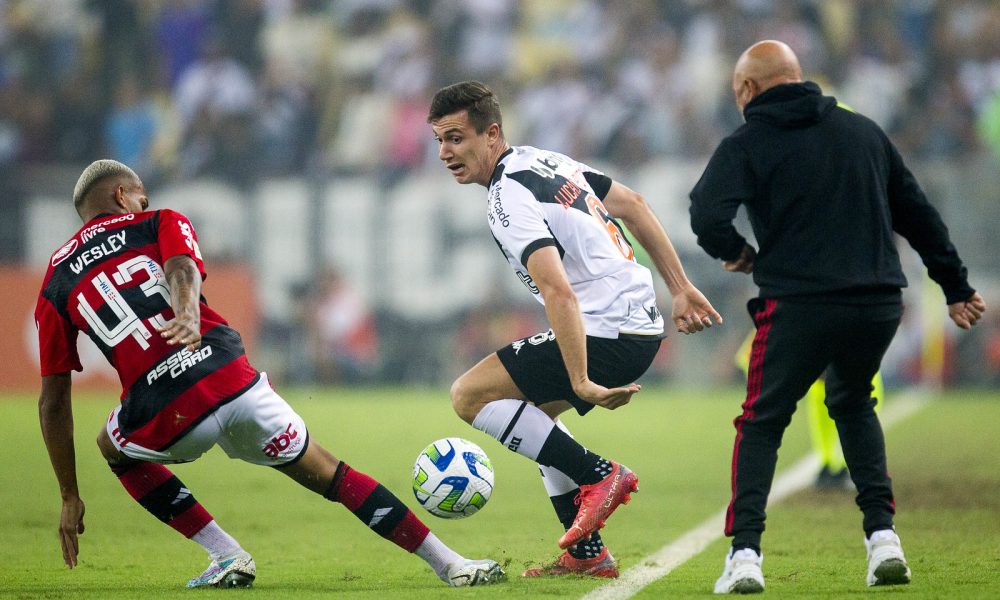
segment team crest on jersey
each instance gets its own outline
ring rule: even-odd
[[[78,239],[73,238],[57,251],[52,257],[51,262],[52,267],[56,266],[73,254],[79,245]]]

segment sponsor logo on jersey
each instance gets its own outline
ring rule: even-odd
[[[122,231],[118,233],[112,234],[103,242],[99,245],[84,251],[70,264],[70,268],[75,274],[79,275],[82,271],[84,267],[104,257],[112,255],[122,250],[125,246],[126,233]]]
[[[79,245],[78,240],[74,238],[69,241],[52,256],[51,263],[52,267],[56,266],[73,254]]]
[[[660,317],[660,313],[657,307],[655,305],[650,307],[643,307],[646,313],[652,322],[654,322]]]
[[[524,273],[520,270],[516,270],[516,275],[521,281],[532,293],[537,295],[540,294],[540,290],[538,288],[534,283],[533,278],[528,274]]]
[[[189,223],[179,220],[177,222],[181,232],[185,239],[185,242],[187,246],[194,254],[198,259],[202,259],[202,257],[199,246],[193,235],[193,231]]]
[[[301,442],[297,431],[292,429],[293,424],[289,423],[284,432],[272,438],[269,443],[262,448],[263,453],[272,458],[276,458],[283,452],[288,449],[297,447]]]
[[[510,223],[510,217],[504,210],[499,195],[499,186],[496,187],[497,193],[491,200],[490,210],[488,212],[488,217],[491,225],[498,221],[505,228],[509,227]]]
[[[151,384],[164,375],[169,373],[171,379],[174,379],[182,374],[187,370],[211,356],[213,352],[212,346],[206,345],[200,349],[193,352],[189,351],[186,347],[179,352],[173,354],[159,364],[147,374],[147,384]]]
[[[136,214],[132,213],[128,213],[90,226],[80,231],[80,240],[85,243],[94,237],[99,233],[106,231],[105,226],[121,222],[134,220]]]
[[[517,437],[513,437],[507,447],[512,451],[517,451],[523,440],[523,438]]]

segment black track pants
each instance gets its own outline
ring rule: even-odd
[[[856,500],[864,515],[863,528],[867,533],[892,526],[894,511],[891,481],[887,471],[884,438],[871,395],[871,382],[900,322],[903,307],[897,303],[869,305],[825,304],[756,298],[747,304],[757,329],[751,352],[746,399],[742,414],[733,421],[737,431],[732,464],[732,498],[726,515],[725,534],[734,537],[733,547],[758,546],[765,527],[765,509],[776,466],[778,447],[799,401],[814,381],[826,372],[826,404],[838,430],[847,465],[858,492]]]

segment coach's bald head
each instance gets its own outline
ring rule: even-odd
[[[763,92],[778,84],[802,82],[802,72],[796,55],[786,43],[773,40],[765,40],[756,43],[747,49],[740,57],[735,66],[732,85],[737,105],[741,113],[750,101]]]

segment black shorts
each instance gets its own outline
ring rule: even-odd
[[[528,400],[538,405],[553,401],[568,400],[580,415],[584,415],[595,406],[580,399],[573,391],[566,368],[553,332],[549,330],[515,342],[497,351],[497,355],[515,383]],[[635,382],[650,366],[660,346],[663,336],[647,336],[625,335],[617,339],[611,339],[586,336],[588,375],[593,382],[606,387],[618,387]]]

